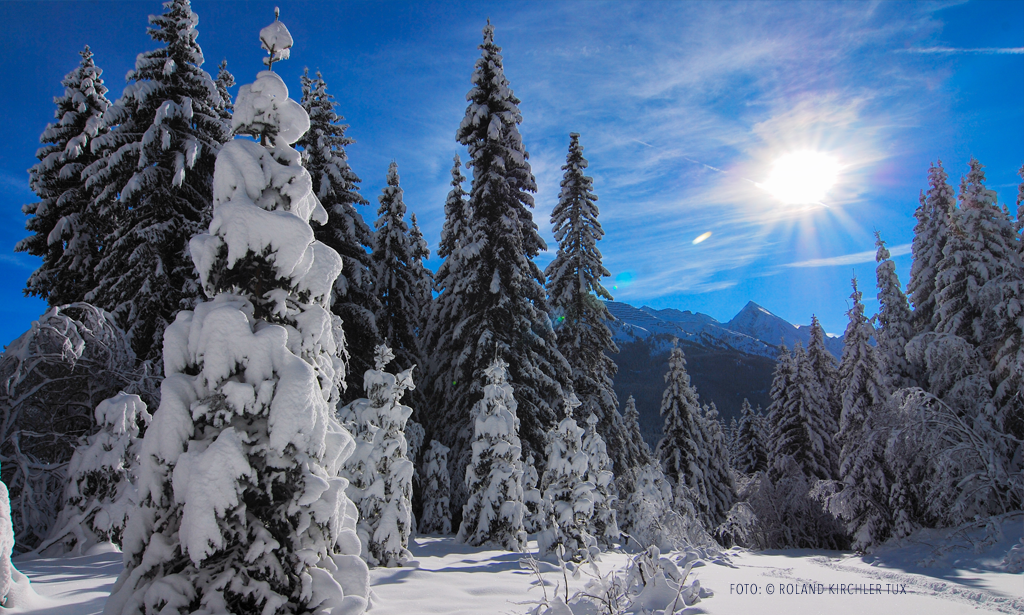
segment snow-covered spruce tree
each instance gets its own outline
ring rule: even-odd
[[[217,109],[221,118],[225,123],[226,128],[230,133],[231,127],[231,116],[233,112],[233,105],[230,93],[229,88],[234,87],[236,83],[234,77],[227,69],[227,62],[225,58],[218,66],[218,72],[215,83],[220,99],[220,103]]]
[[[831,478],[834,462],[831,454],[834,450],[831,439],[836,430],[831,421],[822,410],[822,396],[802,348],[796,347],[792,355],[783,347],[778,359],[771,390],[772,403],[768,410],[768,473],[755,475],[751,483],[742,490],[757,519],[756,527],[752,532],[755,544],[763,548],[842,548],[846,543],[842,529],[831,515],[823,511],[820,503],[811,498],[809,494],[818,480]]]
[[[690,384],[690,379],[685,368],[686,362],[682,349],[674,344],[669,359],[669,370],[664,376],[667,386],[664,392],[660,411],[664,421],[663,436],[656,446],[655,455],[659,461],[666,477],[674,487],[675,507],[682,508],[685,500],[689,500],[702,522],[710,523],[706,487],[704,449],[700,427],[700,407],[696,391]]]
[[[467,195],[462,187],[466,180],[461,171],[461,158],[456,154],[453,159],[451,190],[446,197],[445,210],[445,220],[442,228],[440,241],[437,252],[438,257],[446,258],[457,253],[466,241],[471,215],[468,205]]]
[[[875,319],[874,333],[878,347],[878,357],[882,370],[893,389],[917,385],[910,373],[910,366],[906,358],[905,346],[914,335],[911,311],[895,271],[895,267],[880,235],[876,230],[876,273],[879,307]]]
[[[414,467],[407,457],[408,451],[403,431],[412,409],[400,402],[406,391],[414,387],[411,368],[396,375],[385,372],[386,365],[394,359],[394,354],[385,344],[375,348],[375,369],[367,371],[364,376],[364,387],[369,397],[353,401],[338,413],[352,425],[357,447],[344,465],[344,475],[349,479],[348,494],[359,509],[358,534],[363,547],[362,556],[370,565],[393,567],[402,565],[410,556],[407,547],[412,525],[411,510],[411,486]]]
[[[814,373],[828,402],[832,422],[837,426],[840,420],[842,405],[841,397],[837,389],[839,381],[837,361],[825,345],[825,333],[816,316],[812,315],[810,330],[810,339],[806,350],[807,358]]]
[[[141,397],[121,392],[96,406],[95,417],[100,429],[77,448],[68,465],[68,482],[64,497],[64,505],[49,536],[36,550],[41,553],[61,554],[71,552],[81,555],[94,545],[105,542],[120,544],[129,509],[136,504],[136,490],[134,483],[138,462],[137,441],[140,423],[147,424],[151,417]]]
[[[416,336],[418,317],[419,282],[415,274],[408,226],[404,220],[406,211],[396,163],[391,161],[387,176],[387,184],[379,198],[378,218],[375,223],[374,243],[372,257],[372,269],[374,277],[374,289],[379,304],[374,318],[382,338],[396,355],[396,369],[407,369],[413,365],[425,363],[420,358]]]
[[[841,446],[838,491],[824,499],[826,509],[845,522],[855,549],[864,550],[887,539],[892,534],[893,516],[889,504],[892,482],[885,466],[885,449],[888,438],[888,427],[885,415],[888,396],[887,383],[876,349],[868,342],[874,331],[865,316],[861,296],[854,278],[853,283],[852,306],[848,312],[849,323],[845,333],[843,357],[840,366],[840,378],[843,403],[842,419],[837,439]]]
[[[991,305],[986,325],[987,335],[995,341],[990,345],[995,348],[990,376],[993,392],[993,403],[986,407],[990,415],[989,420],[1000,431],[1024,442],[1024,272],[1016,263],[1013,268],[1001,278],[992,282],[986,290],[986,302]],[[1024,463],[1024,456],[1020,456],[1019,463]]]
[[[612,462],[607,452],[606,445],[597,429],[599,418],[592,412],[587,418],[587,426],[581,447],[588,459],[588,469],[583,479],[594,486],[593,497],[594,513],[590,520],[590,532],[602,547],[608,548],[619,542],[620,532],[616,522],[616,506],[618,497],[614,489],[614,475],[611,470]]]
[[[630,449],[630,456],[639,460],[640,465],[644,465],[652,461],[653,455],[650,447],[641,435],[639,424],[639,412],[636,407],[635,400],[631,394],[626,402],[623,417],[623,421],[627,434],[626,441]]]
[[[729,450],[729,455],[730,463],[734,468],[736,465],[736,460],[738,457],[738,442],[739,424],[735,417],[732,417],[728,426],[725,431],[726,443]]]
[[[85,302],[51,308],[17,339],[8,345],[0,360],[0,453],[7,461],[3,467],[3,481],[9,489],[18,549],[22,551],[34,549],[49,535],[61,507],[68,478],[65,471],[78,441],[98,430],[93,412],[97,404],[123,390],[137,390],[144,375],[136,370],[136,359],[126,338],[110,314]]]
[[[418,281],[416,294],[417,302],[416,312],[418,316],[416,324],[417,339],[422,340],[424,336],[433,298],[434,277],[432,272],[424,264],[431,254],[427,243],[418,224],[415,213],[411,213],[409,232],[411,251],[411,266],[413,270],[414,278]]]
[[[1012,472],[1019,474],[1024,464],[1024,255],[1021,239],[1018,234],[1023,223],[1019,218],[1013,228],[1015,234],[1004,241],[1014,249],[1003,258],[1003,271],[1000,276],[989,281],[982,291],[981,303],[984,307],[984,342],[979,349],[991,366],[990,380],[993,390],[993,403],[985,406],[986,421],[998,431],[1018,440],[1003,455]],[[1024,209],[1024,183],[1022,183],[1017,201],[1019,215]],[[997,225],[1004,235],[1006,228],[1005,205]],[[1020,172],[1024,178],[1024,166]]]
[[[782,345],[777,359],[769,392],[771,402],[767,410],[768,437],[769,445],[767,449],[769,473],[773,478],[777,478],[776,462],[783,463],[776,455],[778,441],[781,434],[779,424],[785,419],[785,409],[789,403],[789,397],[794,390],[793,385],[796,375],[796,365],[792,355],[786,346]]]
[[[738,452],[735,469],[744,475],[767,470],[767,435],[762,431],[763,423],[751,408],[748,400],[744,398],[741,410],[741,418],[739,422],[737,438],[737,446]]]
[[[100,249],[108,229],[108,221],[94,213],[91,194],[81,176],[84,169],[99,158],[90,148],[92,140],[107,132],[100,119],[110,104],[105,95],[107,90],[101,77],[102,72],[94,63],[90,49],[87,45],[81,53],[80,65],[63,78],[64,94],[54,98],[56,122],[49,123],[39,139],[43,146],[35,154],[40,161],[29,170],[29,185],[41,201],[23,206],[23,212],[30,217],[25,226],[32,234],[18,242],[15,249],[42,258],[43,262],[27,281],[25,293],[40,297],[52,305],[63,305],[81,301],[95,287],[95,268],[101,255]]]
[[[518,103],[504,74],[500,49],[493,42],[493,25],[485,26],[480,59],[476,62],[466,114],[456,134],[458,142],[467,147],[474,176],[467,204],[471,217],[456,259],[458,269],[442,281],[428,350],[432,358],[433,413],[428,431],[452,449],[452,476],[460,476],[469,459],[472,433],[469,410],[480,397],[485,384],[483,372],[496,353],[509,363],[509,381],[514,382],[524,455],[543,451],[545,431],[557,421],[553,404],[562,397],[561,385],[571,379],[568,364],[558,351],[544,290],[544,275],[534,260],[546,246],[531,215],[536,185],[518,127],[522,120]],[[461,506],[467,497],[464,488],[453,491],[453,506]]]
[[[516,415],[517,403],[513,396],[513,389],[508,382],[507,363],[496,358],[485,372],[488,383],[484,388],[484,397],[473,407],[474,427],[474,439],[472,445],[472,462],[466,467],[465,482],[470,497],[463,509],[462,519],[456,540],[473,546],[491,544],[510,551],[519,552],[525,550],[527,537],[523,526],[524,506],[523,498],[521,444],[518,436],[519,420]]]
[[[362,380],[364,372],[373,367],[374,348],[381,342],[374,317],[380,305],[374,292],[370,251],[373,245],[373,232],[355,207],[370,204],[358,192],[360,179],[350,167],[345,148],[356,142],[345,134],[348,127],[336,110],[338,105],[319,72],[311,79],[306,71],[302,77],[302,104],[310,117],[310,129],[297,144],[302,148],[303,163],[312,176],[313,190],[329,214],[328,223],[313,230],[317,239],[334,249],[342,257],[343,269],[335,284],[332,311],[342,318],[351,362],[342,399],[347,402],[363,397]]]
[[[407,549],[411,528],[411,487],[414,467],[407,457],[407,445],[403,431],[412,411],[410,407],[400,403],[405,391],[413,389],[412,372],[414,365],[395,376],[383,372],[393,355],[383,346],[379,348],[376,369],[368,373],[364,381],[371,403],[363,416],[363,422],[372,426],[371,453],[374,479],[362,493],[359,503],[360,513],[360,538],[364,540],[371,564],[390,567],[400,566],[411,556]]]
[[[601,278],[611,275],[602,262],[602,255],[596,244],[604,235],[598,216],[597,197],[592,191],[593,179],[584,174],[589,162],[584,158],[578,133],[571,133],[558,202],[551,214],[552,231],[559,246],[555,257],[546,269],[548,297],[552,307],[560,316],[556,329],[559,351],[571,366],[573,388],[582,405],[584,415],[594,412],[599,420],[597,430],[606,442],[617,475],[639,463],[638,459],[629,455],[631,449],[623,439],[625,431],[617,410],[618,401],[613,388],[613,380],[617,367],[609,355],[619,352],[606,323],[611,317],[602,299],[611,300],[613,296],[601,285]]]
[[[448,455],[449,449],[436,440],[432,440],[429,448],[424,455],[423,462],[420,471],[423,476],[422,481],[423,489],[422,493],[423,505],[423,510],[419,523],[419,531],[423,533],[451,534],[450,495],[450,479],[448,471]]]
[[[534,458],[531,454],[524,463],[523,476],[524,506],[524,528],[528,534],[533,534],[543,529],[547,523],[544,518],[543,495],[539,489],[540,477],[536,467]]]
[[[196,40],[198,19],[187,0],[173,0],[164,4],[164,14],[150,17],[149,36],[165,46],[139,55],[123,94],[103,115],[103,125],[111,131],[92,140],[93,152],[104,151],[107,155],[83,170],[88,186],[95,195],[97,214],[118,223],[104,240],[96,287],[86,295],[86,300],[111,312],[128,335],[139,359],[160,361],[164,330],[179,309],[191,308],[202,296],[192,259],[188,258],[188,240],[209,224],[215,157],[230,135],[218,111],[222,105],[214,80],[201,68],[204,58]]]
[[[837,428],[829,412],[828,403],[821,386],[812,370],[803,347],[798,342],[789,361],[789,378],[780,404],[776,404],[774,394],[772,408],[772,451],[770,458],[772,476],[777,477],[782,469],[789,465],[783,458],[791,458],[806,476],[827,480],[835,477],[838,452],[833,440]]]
[[[588,531],[594,512],[594,484],[585,480],[589,467],[589,459],[583,448],[582,440],[585,430],[579,427],[573,416],[575,409],[582,404],[570,390],[569,396],[563,399],[565,418],[547,434],[546,468],[541,479],[541,490],[543,494],[544,526],[537,536],[539,550],[542,554],[555,553],[560,545],[564,548],[564,556],[567,560],[580,561],[589,559],[599,552],[597,541]]]
[[[970,162],[970,170],[961,183],[959,208],[951,210],[948,234],[936,278],[936,331],[959,336],[984,352],[992,342],[987,337],[984,325],[986,307],[982,299],[985,284],[1005,274],[1017,256],[1014,232],[1007,213],[995,203],[995,192],[985,189],[983,166],[973,158]]]
[[[644,440],[640,432],[639,421],[639,413],[636,407],[635,400],[631,394],[626,401],[624,414],[622,418],[623,432],[621,438],[625,446],[629,447],[628,458],[638,459],[638,464],[627,468],[614,476],[619,495],[617,502],[617,509],[620,520],[625,513],[627,504],[626,495],[635,491],[637,479],[642,468],[653,461],[654,457],[650,447]]]
[[[263,70],[255,82],[240,87],[233,116],[234,132],[259,139],[237,138],[225,145],[217,157],[211,231],[194,237],[189,247],[209,300],[179,314],[166,331],[161,402],[140,446],[139,506],[131,511],[124,536],[125,566],[106,605],[106,615],[182,612],[253,613],[362,613],[368,601],[368,570],[359,555],[355,507],[346,495],[347,481],[338,474],[354,446],[351,436],[333,416],[343,370],[336,318],[328,310],[331,290],[342,263],[336,252],[315,240],[308,219],[325,222],[327,214],[311,191],[311,181],[292,145],[308,127],[308,117],[277,74]],[[280,58],[292,38],[277,20],[260,33],[265,47]]]
[[[708,501],[708,531],[714,534],[716,528],[724,522],[736,498],[736,486],[733,478],[726,439],[715,404],[711,403],[704,411],[701,421],[702,438],[705,444],[704,461],[706,466],[705,475],[705,485]]]
[[[947,174],[940,161],[930,166],[928,176],[929,187],[927,193],[922,191],[919,208],[915,212],[916,223],[912,245],[913,258],[907,289],[907,296],[913,306],[914,333],[924,333],[932,330],[938,317],[936,303],[936,281],[949,229],[949,213],[956,205],[954,189],[947,183]]]
[[[425,357],[430,359],[430,376],[446,371],[446,366],[437,360],[436,353],[441,350],[446,336],[450,336],[451,332],[445,329],[462,318],[463,297],[473,280],[465,276],[464,262],[473,256],[473,252],[467,248],[483,237],[482,233],[470,234],[471,214],[466,194],[461,185],[466,181],[461,172],[461,162],[459,156],[455,154],[451,183],[452,189],[448,194],[445,206],[445,219],[442,229],[437,254],[444,259],[433,278],[434,290],[441,294],[438,301],[431,301],[425,329],[420,338],[420,347]],[[438,429],[438,435],[451,443],[460,435],[451,433],[451,427],[428,420],[428,428]],[[448,388],[446,384],[432,380],[431,401],[443,400]],[[452,456],[453,476],[461,476],[457,468],[465,463]],[[458,484],[454,487],[456,493],[464,491]],[[466,497],[462,492],[461,499]],[[469,437],[465,432],[462,436]]]

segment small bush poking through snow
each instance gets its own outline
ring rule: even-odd
[[[544,595],[530,611],[529,615],[589,615],[598,613],[612,615],[643,614],[654,613],[668,615],[680,614],[703,599],[713,597],[713,592],[702,588],[698,580],[687,581],[691,568],[705,565],[698,551],[688,550],[676,557],[676,561],[662,556],[658,547],[652,546],[630,557],[624,568],[603,575],[593,559],[577,565],[559,560],[565,585],[559,583],[550,598],[547,593],[546,585],[537,560],[531,557],[520,560],[520,566],[532,572],[538,578],[531,584],[543,587]],[[567,583],[570,575],[577,580],[586,575],[589,579],[583,589],[568,596]]]

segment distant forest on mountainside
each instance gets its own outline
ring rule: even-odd
[[[700,397],[701,403],[715,403],[726,426],[733,417],[739,420],[742,401],[746,397],[753,408],[767,408],[771,401],[769,393],[775,362],[772,358],[743,353],[735,350],[703,347],[697,344],[682,341],[678,343],[686,355],[688,374]],[[661,436],[663,420],[659,412],[662,394],[665,389],[664,375],[669,369],[668,360],[673,337],[667,334],[657,334],[645,340],[619,343],[620,352],[611,356],[619,368],[614,380],[614,389],[621,405],[631,394],[635,398],[640,417],[641,432],[645,440],[653,447]]]

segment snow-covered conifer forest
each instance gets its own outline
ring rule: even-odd
[[[743,398],[739,413],[722,413],[688,373],[687,344],[671,339],[663,384],[651,393],[660,398],[659,440],[644,440],[637,401],[616,395],[618,340],[600,243],[615,222],[600,222],[599,183],[584,154],[588,135],[566,130],[559,192],[542,222],[521,103],[504,68],[499,23],[483,23],[478,53],[461,49],[468,81],[464,119],[450,127],[453,158],[440,237],[426,236],[403,192],[396,151],[386,169],[352,169],[339,85],[308,69],[296,83],[285,83],[279,62],[298,62],[313,43],[289,32],[287,13],[266,16],[268,25],[237,44],[264,49],[264,64],[207,72],[190,0],[169,0],[149,22],[150,49],[142,51],[117,98],[89,46],[67,74],[29,176],[37,201],[24,206],[28,234],[15,248],[42,260],[23,288],[50,306],[0,357],[0,611],[72,615],[526,613],[537,615],[844,612],[1024,612],[1024,193],[1023,182],[1015,204],[999,202],[978,159],[955,172],[938,161],[922,170],[909,280],[900,280],[885,239],[876,232],[876,279],[852,279],[841,354],[813,314],[805,342],[765,341],[775,365],[764,409]],[[359,178],[373,173],[387,178],[373,220]],[[554,245],[541,238],[540,224],[550,224]],[[428,268],[432,244],[440,265]],[[948,173],[964,173],[956,190]]]

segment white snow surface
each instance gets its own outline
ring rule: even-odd
[[[986,546],[985,531],[924,530],[898,544],[885,546],[875,555],[862,557],[842,552],[802,550],[755,552],[731,549],[723,560],[694,562],[689,577],[714,594],[681,613],[785,615],[822,612],[831,615],[860,615],[864,613],[950,615],[966,613],[1024,613],[1024,576],[1001,571],[1002,556],[1021,538],[1024,514],[1006,516],[993,543]],[[370,572],[374,597],[372,615],[444,614],[449,615],[525,613],[543,596],[533,573],[520,567],[521,554],[455,543],[454,537],[420,536],[409,542],[413,558],[404,568],[377,568]],[[6,612],[58,615],[91,615],[101,613],[106,596],[121,568],[121,555],[111,545],[100,545],[84,556],[16,560],[16,565],[31,579],[34,592]],[[563,584],[562,574],[552,560],[541,560],[540,567],[551,600],[557,585]],[[625,565],[628,554],[605,552],[598,564],[603,575]],[[570,595],[588,582],[585,572],[578,580],[569,577]],[[679,563],[680,553],[662,554]],[[530,541],[529,548],[536,554],[536,542]]]

